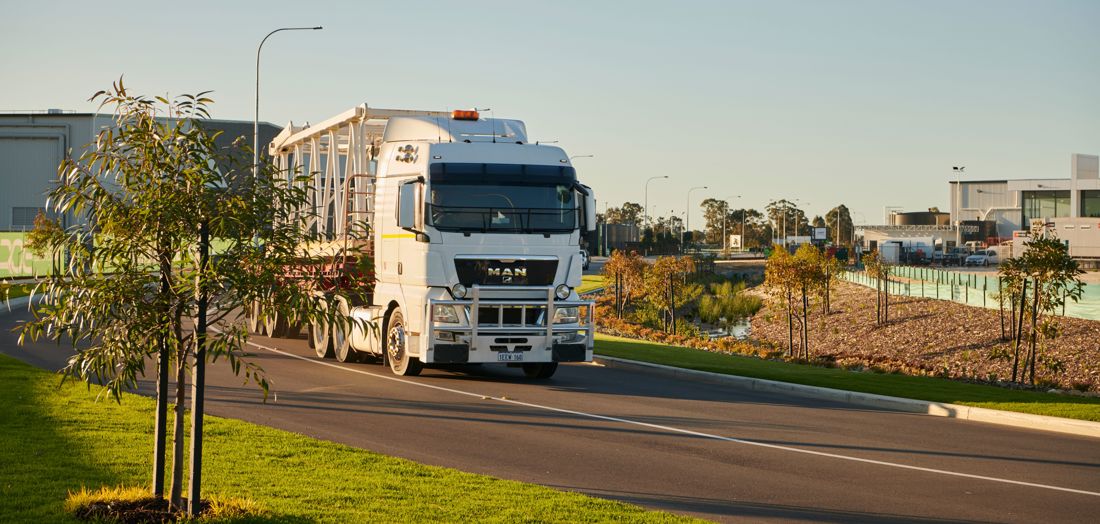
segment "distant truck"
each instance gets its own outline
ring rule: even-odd
[[[582,235],[596,228],[594,191],[580,183],[567,153],[557,146],[529,142],[523,121],[482,117],[475,111],[450,112],[379,109],[362,105],[310,126],[288,125],[267,148],[281,170],[311,174],[317,218],[312,224],[329,242],[309,248],[323,252],[332,262],[327,274],[330,285],[318,292],[348,318],[373,322],[375,330],[351,322],[350,332],[328,325],[291,326],[285,320],[253,310],[251,330],[276,337],[304,327],[317,356],[352,362],[362,355],[376,355],[398,375],[417,375],[425,364],[501,363],[519,367],[531,378],[550,378],[560,362],[588,362],[592,359],[594,301],[582,300],[576,292],[586,260],[579,246]],[[355,270],[354,256],[370,256],[375,280],[364,302],[354,302],[341,288],[345,272]]]

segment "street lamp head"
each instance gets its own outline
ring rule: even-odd
[[[313,27],[312,30],[321,30],[324,28],[321,26],[315,26],[317,27]]]

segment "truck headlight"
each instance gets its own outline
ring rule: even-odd
[[[441,323],[454,324],[458,324],[460,321],[455,307],[448,305],[435,305],[433,308],[432,317],[434,321]]]
[[[570,295],[572,290],[566,285],[562,284],[557,286],[555,290],[555,295],[559,300],[563,300],[568,299]]]
[[[454,297],[458,299],[465,299],[467,295],[468,291],[467,287],[460,283],[458,283],[451,287],[451,292]]]
[[[577,307],[556,308],[553,320],[553,324],[576,324],[579,320],[579,308]]]

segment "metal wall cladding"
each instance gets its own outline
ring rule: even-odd
[[[455,259],[455,266],[460,283],[468,287],[476,284],[485,285],[547,286],[552,284],[557,270],[558,260],[538,260],[510,259],[506,260],[492,259]]]

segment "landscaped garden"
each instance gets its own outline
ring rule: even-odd
[[[697,272],[691,259],[659,259],[651,265],[623,253],[610,259],[605,271],[606,286],[597,303],[597,353],[681,367],[912,398],[1100,421],[1100,400],[1095,393],[1100,387],[1100,322],[1042,314],[1037,308],[1033,329],[1024,318],[1008,307],[1005,312],[931,299],[899,297],[837,279],[841,267],[808,246],[795,255],[778,250],[768,262],[767,281],[762,284],[730,281]],[[704,327],[742,317],[751,317],[751,332],[747,338],[717,337]],[[869,268],[882,278],[890,278],[888,267],[878,267],[870,260]],[[1005,301],[1034,297],[1006,294]],[[1033,332],[1035,340],[1033,354],[1029,349]],[[1025,371],[1034,368],[1034,381]]]

